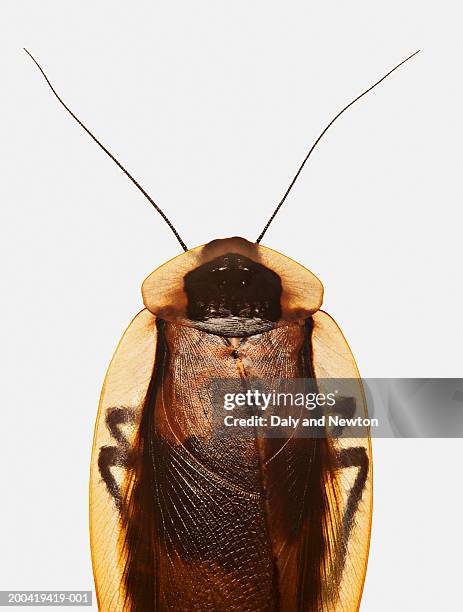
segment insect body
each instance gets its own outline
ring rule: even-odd
[[[322,379],[358,379],[353,398],[361,413],[367,413],[355,361],[342,334],[333,319],[321,310],[323,284],[301,265],[259,243],[311,153],[313,146],[256,244],[239,237],[217,240],[189,251],[165,215],[121,165],[117,163],[166,220],[186,252],[160,267],[145,280],[142,289],[144,307],[126,330],[108,370],[100,400],[91,462],[90,511],[92,561],[100,610],[146,612],[152,610],[351,612],[359,608],[367,561],[371,521],[372,479],[369,434],[357,438],[299,437],[291,433],[279,438],[261,438],[254,429],[248,437],[220,437],[213,429],[213,401],[207,383],[215,379],[237,381],[245,387],[254,379],[308,379],[316,389]],[[63,103],[42,71],[57,98],[100,146],[112,156]]]
[[[214,437],[211,425],[212,400],[202,392],[209,379],[358,377],[355,364],[345,341],[332,318],[318,310],[323,296],[321,282],[306,269],[276,252],[238,237],[215,241],[181,255],[154,272],[143,284],[144,309],[133,321],[122,340],[109,369],[101,399],[92,460],[91,499],[91,536],[96,583],[101,609],[172,610],[319,610],[356,609],[365,571],[370,527],[371,467],[368,441],[356,439],[343,448],[326,438],[247,439]]]

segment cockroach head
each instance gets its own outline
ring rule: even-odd
[[[324,289],[319,279],[302,266],[285,256],[259,244],[252,243],[242,238],[234,237],[215,240],[205,245],[190,250],[169,261],[154,272],[144,281],[142,291],[144,304],[152,313],[162,319],[190,326],[223,336],[245,336],[263,332],[284,324],[301,323],[321,306]]]

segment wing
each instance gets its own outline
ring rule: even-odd
[[[123,486],[129,468],[133,468],[131,451],[137,441],[142,409],[149,394],[148,388],[154,372],[158,340],[155,317],[147,311],[142,311],[129,326],[113,358],[103,388],[97,420],[92,458],[90,499],[92,556],[99,608],[103,610],[123,610],[127,603],[125,588],[128,576],[120,512],[123,502]],[[319,612],[352,612],[358,609],[366,569],[371,515],[371,456],[368,438],[351,440],[332,441],[338,462],[326,492],[327,515],[342,519],[322,524],[335,525],[336,529],[325,528],[326,549],[324,575],[322,579]],[[217,478],[211,480],[211,469],[203,482],[198,480],[198,466],[190,482],[180,460],[182,447],[173,446],[164,470],[158,469],[158,495],[170,493],[165,510],[177,511],[180,501],[188,511],[183,521],[175,521],[175,530],[170,529],[163,516],[163,534],[172,540],[181,525],[189,527],[175,548],[183,549],[190,540],[197,541],[188,532],[193,527],[200,530],[199,546],[182,555],[202,568],[196,579],[203,589],[206,580],[212,598],[219,598],[217,585],[222,583],[218,574],[214,579],[204,569],[214,566],[216,575],[220,568],[220,549],[208,552],[205,559],[195,559],[204,544],[204,534],[200,528],[209,515],[209,509],[203,517],[205,502],[208,509],[217,493]],[[312,351],[314,373],[323,385],[323,378],[359,378],[353,357],[338,327],[326,313],[318,312],[313,316]],[[202,354],[210,354],[202,343],[196,358],[192,359],[192,343],[190,338],[187,351],[170,350],[171,358],[187,360],[167,369],[181,373],[198,367],[198,379],[205,375]],[[190,483],[187,493],[210,484],[211,493],[201,498],[203,505],[188,506],[187,499],[173,497],[171,471],[175,467],[173,476],[183,475],[183,483]],[[240,351],[247,354],[248,368],[253,360],[253,349],[243,344]],[[175,579],[180,580],[184,563],[176,556]],[[360,380],[356,398],[357,406],[365,406]],[[147,567],[136,560],[136,576],[144,576]],[[181,383],[176,390],[191,394],[191,385]],[[291,559],[292,547],[304,556],[304,550],[289,543],[287,559]],[[162,389],[167,393],[170,379],[164,375]],[[240,551],[236,536],[229,545]],[[248,541],[246,551],[255,545],[255,523],[254,539]],[[173,410],[177,402],[169,401],[165,409]],[[240,609],[235,592],[231,599],[237,605],[232,609]],[[155,459],[163,465],[163,455],[157,452]],[[217,346],[211,352],[226,351],[226,347]],[[217,545],[218,531],[213,530],[213,540]],[[155,400],[162,403],[164,392]],[[217,501],[223,501],[223,495],[219,495]],[[297,608],[307,610],[307,605]],[[245,511],[244,516],[253,514]]]
[[[122,488],[126,472],[131,462],[131,451],[137,431],[144,399],[153,373],[157,340],[156,317],[147,310],[143,310],[133,320],[120,341],[106,375],[101,395],[96,422],[91,462],[90,485],[90,528],[92,560],[99,609],[115,611],[123,608],[124,596],[122,589],[123,554],[121,544],[121,529],[120,512],[122,501]]]
[[[336,486],[339,493],[335,501],[328,496],[329,504],[338,506],[329,510],[331,515],[335,515],[337,510],[341,515],[341,534],[328,533],[331,550],[330,555],[336,562],[340,569],[340,573],[337,598],[332,600],[327,596],[323,612],[353,612],[359,609],[368,558],[371,525],[372,503],[372,470],[371,447],[368,429],[365,429],[365,437],[348,439],[340,438],[332,440],[337,457]],[[316,378],[323,384],[323,379],[336,378],[358,379],[358,385],[354,386],[353,392],[357,409],[356,415],[367,416],[367,409],[362,385],[355,361],[344,336],[335,322],[326,312],[319,311],[313,315],[314,324],[312,337],[313,365]]]

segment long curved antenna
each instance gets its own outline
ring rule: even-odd
[[[337,114],[328,124],[320,134],[310,149],[295,175],[281,200],[256,241],[256,243],[260,243],[264,235],[286,199],[309,158],[313,151],[324,135],[337,119],[349,108],[383,81],[397,69],[421,51],[419,49],[397,65],[376,82],[354,99]]]
[[[147,199],[158,213],[159,213],[174,234],[184,251],[187,251],[188,249],[175,228],[164,212],[162,210],[154,201],[137,181],[112,154],[94,135],[70,109],[61,98],[56,91],[42,68],[37,61],[25,47],[24,50],[34,62],[42,74],[54,95],[66,110],[97,144],[114,162],[125,174]]]

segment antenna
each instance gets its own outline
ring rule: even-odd
[[[417,50],[393,68],[382,77],[343,108],[328,124],[323,130],[313,144],[296,173],[284,195],[278,204],[255,243],[260,243],[267,230],[283,204],[294,185],[309,158],[317,145],[328,130],[339,117],[349,108],[383,81],[396,70],[420,52],[420,50]]]
[[[36,65],[42,74],[54,95],[66,110],[97,144],[114,162],[132,182],[147,199],[158,213],[159,213],[174,234],[184,251],[187,251],[188,249],[175,228],[167,216],[132,175],[128,171],[114,156],[95,136],[70,109],[61,98],[56,91],[42,68],[37,61],[28,50],[24,48],[25,51]]]

